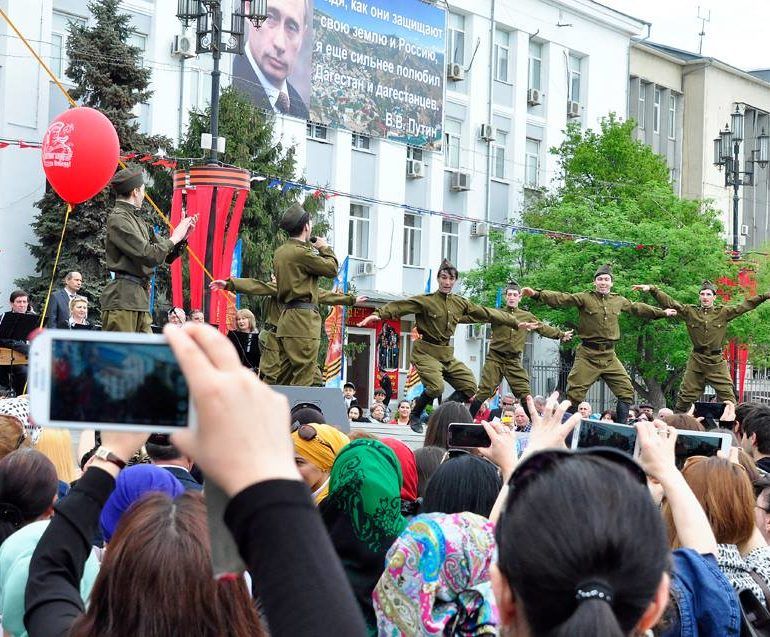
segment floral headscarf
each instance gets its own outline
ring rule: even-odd
[[[466,512],[457,514],[430,513],[415,517],[387,553],[385,570],[372,594],[379,636],[392,637],[404,635],[497,635],[498,614],[490,582],[490,568],[496,559],[496,547],[493,524],[489,520],[473,513]]]

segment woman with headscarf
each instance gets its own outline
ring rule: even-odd
[[[418,481],[417,466],[414,452],[403,442],[394,438],[384,438],[380,441],[390,448],[396,455],[401,468],[403,479],[403,484],[400,494],[402,515],[410,517],[416,515],[420,505],[420,500],[418,492]]]
[[[497,635],[498,614],[490,579],[490,569],[496,558],[494,525],[488,520],[471,512],[447,515],[438,513],[425,514],[415,517],[387,553],[385,569],[373,593],[373,602],[377,620],[378,635],[385,637],[395,637],[403,635],[461,635],[466,636]]]
[[[140,464],[127,467],[117,477],[115,489],[110,495],[105,504],[100,516],[100,524],[103,536],[105,542],[110,542],[123,515],[138,501],[148,493],[165,493],[173,499],[185,492],[184,488],[179,480],[166,470],[154,465]]]
[[[298,424],[293,428],[291,436],[294,444],[296,464],[305,482],[311,490],[316,504],[320,504],[328,496],[330,475],[335,459],[342,448],[349,444],[350,440],[347,435],[330,425],[310,423],[312,424]]]
[[[400,493],[403,481],[400,465],[395,453],[380,441],[368,439],[360,439],[352,442],[340,452],[332,468],[329,485],[329,494],[320,509],[325,524],[366,621],[369,634],[376,635],[376,619],[372,602],[372,592],[383,571],[386,552],[406,526],[406,520],[401,513]]]

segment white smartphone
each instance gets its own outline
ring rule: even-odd
[[[675,447],[675,455],[677,468],[681,470],[687,459],[692,456],[715,456],[719,450],[729,453],[733,440],[731,434],[724,432],[706,432],[686,430],[677,430],[677,439]]]
[[[195,425],[195,414],[185,379],[173,353],[163,335],[110,332],[60,330],[45,330],[33,340],[30,348],[28,378],[31,417],[37,425],[72,429],[129,430],[168,433]]]
[[[637,455],[637,432],[634,426],[589,419],[581,419],[572,433],[571,449],[594,447],[611,447],[624,452],[633,457]]]

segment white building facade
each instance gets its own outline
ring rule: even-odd
[[[592,128],[611,111],[625,118],[629,101],[629,50],[631,38],[641,35],[645,23],[589,0],[456,0],[447,14],[447,75],[444,108],[444,150],[438,153],[285,117],[276,117],[275,138],[296,145],[299,171],[310,183],[353,195],[331,199],[327,207],[332,225],[331,241],[338,255],[350,254],[352,282],[359,291],[380,302],[422,292],[443,257],[451,259],[461,271],[473,268],[487,254],[489,225],[516,221],[528,195],[550,186],[556,171],[555,157],[547,151],[561,142],[563,129],[570,120]],[[133,42],[144,50],[144,63],[152,69],[153,100],[138,112],[144,131],[179,139],[190,107],[206,105],[210,91],[210,55],[186,59],[171,54],[175,37],[184,34],[172,0],[128,0],[121,5],[131,15],[137,32]],[[64,99],[4,23],[0,28],[0,138],[40,141],[49,121],[67,107]],[[35,266],[24,244],[34,239],[30,226],[36,211],[33,205],[45,189],[39,153],[10,148],[0,154],[0,300],[8,298],[14,279],[30,272]],[[61,77],[66,64],[63,54],[67,20],[89,20],[85,0],[33,0],[27,3],[0,0],[0,5]],[[455,337],[456,354],[478,375],[483,363],[484,339],[461,326]],[[546,342],[527,351],[527,359],[556,365],[559,361],[556,343]],[[402,380],[408,366],[410,322],[402,320],[400,365]],[[351,330],[350,338],[369,346],[369,368],[373,370],[374,332]],[[403,204],[452,216],[411,213],[393,205],[367,203],[364,199]],[[223,56],[223,84],[229,81],[229,56]]]

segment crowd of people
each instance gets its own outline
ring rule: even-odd
[[[0,608],[5,635],[234,635],[717,635],[763,634],[758,626],[770,613],[770,407],[756,404],[727,405],[719,425],[735,437],[730,454],[689,458],[680,471],[675,463],[678,431],[705,426],[689,413],[651,414],[640,404],[635,424],[641,450],[637,461],[614,448],[567,450],[564,442],[582,415],[555,394],[539,402],[528,396],[526,412],[504,404],[500,420],[480,422],[492,442],[488,448],[449,448],[449,424],[475,420],[465,404],[447,400],[430,413],[423,445],[413,450],[395,435],[383,438],[360,427],[348,434],[326,423],[322,411],[305,406],[290,413],[287,401],[242,365],[235,347],[212,327],[192,324],[164,330],[188,383],[198,414],[198,426],[169,436],[105,431],[81,435],[76,459],[69,434],[29,423],[26,398],[0,399]],[[230,498],[223,517],[245,565],[245,572],[217,573],[211,563],[220,538],[207,532],[207,492],[215,485]],[[528,448],[516,452],[526,416]]]

